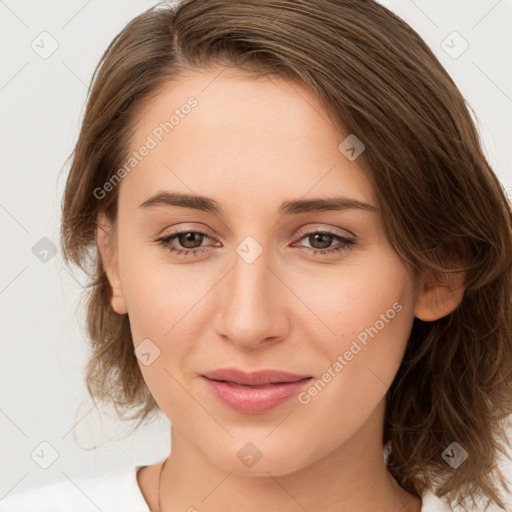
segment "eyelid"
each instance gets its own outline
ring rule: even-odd
[[[319,232],[323,232],[337,235],[343,238],[350,238],[355,241],[358,237],[350,231],[345,229],[341,232],[338,231],[339,228],[314,226],[308,225],[309,227],[301,229],[296,236],[297,240],[298,240],[309,234]]]
[[[343,233],[338,231],[339,228],[314,226],[308,225],[308,227],[301,228],[295,237],[295,241],[300,241],[305,236],[312,233],[322,232],[337,235],[343,238],[351,238],[355,241],[358,237],[353,233],[345,228]],[[216,237],[210,229],[205,226],[198,227],[194,226],[181,225],[169,231],[164,230],[158,237],[161,238],[166,238],[176,234],[180,234],[184,232],[197,232],[201,234],[206,234],[211,240],[216,240]]]
[[[202,226],[203,227],[189,226],[185,225],[185,226],[180,225],[180,226],[175,228],[171,228],[171,231],[167,231],[167,228],[160,233],[162,234],[156,235],[160,238],[166,238],[175,235],[188,232],[196,232],[201,234],[205,234],[211,239],[215,239],[216,237],[210,229],[206,227]]]
[[[357,241],[355,236],[352,238],[348,236],[337,233],[328,229],[316,228],[311,227],[308,229],[303,229],[292,244],[292,248],[296,244],[301,242],[302,239],[313,234],[321,234],[331,236],[338,240],[338,245],[333,248],[318,249],[303,247],[308,253],[318,254],[326,257],[332,254],[342,252],[349,250],[357,245]],[[191,254],[195,256],[205,251],[210,252],[211,248],[205,247],[201,247],[189,249],[176,249],[169,241],[183,233],[197,233],[213,240],[214,245],[218,244],[215,237],[209,235],[208,232],[211,230],[199,228],[184,227],[178,228],[173,231],[154,240],[158,245],[162,245],[165,249],[180,256]]]

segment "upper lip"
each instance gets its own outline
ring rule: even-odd
[[[263,385],[273,383],[293,382],[312,377],[311,376],[294,374],[287,372],[269,369],[250,372],[247,372],[233,368],[226,368],[211,371],[201,374],[205,377],[212,380],[226,381],[244,385]]]

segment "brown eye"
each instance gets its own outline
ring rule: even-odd
[[[308,235],[308,241],[313,249],[317,249],[321,250],[329,248],[334,239],[333,235],[324,233],[316,233]]]
[[[314,231],[302,235],[299,241],[306,240],[309,245],[299,245],[308,252],[322,256],[352,248],[356,244],[355,240],[329,231]],[[338,241],[337,245],[331,246],[334,241]]]
[[[155,242],[157,242],[171,252],[177,255],[197,255],[206,251],[211,251],[211,248],[202,245],[205,238],[214,240],[206,233],[189,229],[156,239]],[[313,231],[315,232],[305,233],[298,241],[307,240],[310,247],[298,244],[298,246],[315,255],[324,256],[352,248],[357,243],[353,239],[328,231]],[[337,245],[331,246],[337,240]]]
[[[191,232],[184,232],[174,236],[173,238],[176,238],[181,246],[185,249],[195,249],[201,246],[205,235],[197,232],[189,231]]]
[[[155,240],[157,242],[171,252],[177,255],[182,255],[193,254],[210,250],[202,244],[205,238],[210,239],[212,238],[204,232],[188,229],[190,230],[179,231],[167,236],[161,237]]]

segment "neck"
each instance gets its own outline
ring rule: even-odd
[[[162,507],[159,512],[170,510],[205,510],[209,512],[223,512],[240,509],[249,512],[265,510],[276,510],[294,512],[301,509],[343,512],[358,510],[378,510],[382,512],[421,512],[421,499],[407,492],[399,486],[386,469],[381,445],[361,451],[357,440],[353,439],[324,457],[296,471],[279,475],[266,471],[268,476],[254,476],[236,473],[231,470],[218,467],[200,453],[179,431],[171,426],[171,441],[172,451],[161,475],[160,501]]]

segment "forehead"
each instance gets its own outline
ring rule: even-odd
[[[122,180],[120,195],[139,199],[163,189],[218,197],[234,193],[239,199],[244,189],[248,198],[264,194],[270,201],[276,197],[301,197],[310,193],[315,196],[329,194],[334,191],[368,202],[373,201],[373,191],[356,161],[349,161],[338,147],[346,136],[334,127],[318,98],[302,84],[277,77],[251,77],[240,71],[220,68],[215,70],[196,70],[188,72],[175,81],[167,83],[143,106],[135,120],[130,152],[145,153]],[[151,149],[141,151],[145,146]]]

